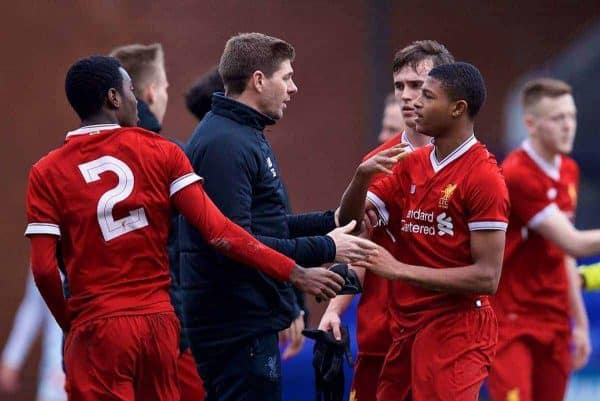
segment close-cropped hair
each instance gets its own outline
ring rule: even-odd
[[[243,33],[232,37],[227,42],[220,60],[218,71],[222,78],[227,94],[241,94],[245,89],[249,79],[255,71],[261,71],[269,78],[279,67],[282,62],[288,60],[293,61],[295,55],[295,51],[291,44],[283,40],[260,33]]]
[[[524,86],[521,99],[523,108],[528,109],[537,104],[545,97],[554,98],[569,94],[572,94],[572,87],[567,83],[558,79],[548,78],[539,78],[527,82]]]
[[[424,60],[431,60],[434,68],[443,64],[452,63],[455,61],[453,56],[444,45],[434,40],[419,40],[421,41],[416,41],[405,47],[397,51],[394,57],[392,68],[393,68],[393,73],[396,73],[406,66],[411,66],[414,70]]]
[[[70,67],[66,75],[65,84],[65,90],[67,98],[72,107],[82,120],[92,116],[100,111],[106,102],[108,91],[114,89],[120,92],[122,90],[123,78],[119,69],[121,66],[118,60],[112,57],[102,56],[91,56],[79,60]]]
[[[441,82],[443,88],[450,99],[454,101],[462,100],[466,101],[468,109],[467,110],[469,117],[472,119],[477,115],[485,101],[486,95],[486,89],[484,80],[479,70],[471,64],[463,62],[456,62],[458,63],[443,64],[433,68],[429,73],[429,76]]]
[[[164,68],[164,52],[161,43],[154,43],[149,45],[137,44],[133,44],[122,46],[115,48],[110,52],[110,56],[116,57],[131,77],[137,93],[143,92],[147,86],[157,79],[157,74],[160,68]]]

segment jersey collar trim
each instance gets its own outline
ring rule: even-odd
[[[406,135],[406,131],[403,131],[401,135],[401,142],[404,143],[408,144],[410,150],[414,152],[415,148],[413,144],[410,141],[407,134]]]
[[[67,133],[66,137],[81,135],[86,135],[94,132],[98,132],[106,130],[110,130],[114,129],[121,128],[121,126],[117,124],[97,124],[93,125],[85,126]]]
[[[561,157],[557,155],[554,159],[554,163],[549,163],[545,160],[538,154],[534,150],[529,140],[525,140],[522,145],[523,149],[526,153],[544,173],[557,182],[560,178],[560,173]]]
[[[434,172],[437,173],[449,164],[456,160],[466,153],[471,147],[477,143],[477,140],[473,134],[471,137],[470,137],[441,161],[438,161],[435,155],[435,147],[432,148],[430,155],[430,159]]]

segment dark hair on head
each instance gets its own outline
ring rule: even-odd
[[[441,82],[449,98],[454,101],[463,100],[467,102],[468,114],[471,119],[477,115],[485,100],[486,96],[486,89],[484,80],[479,70],[474,66],[468,63],[462,62],[445,64],[435,67],[429,72],[429,76]]]
[[[65,83],[65,89],[67,98],[72,107],[81,119],[85,119],[97,113],[101,110],[105,103],[108,91],[113,88],[120,92],[122,90],[123,78],[119,70],[120,64],[115,58],[104,56],[91,56],[79,60],[70,67],[67,73]]]
[[[216,66],[207,72],[196,81],[188,90],[185,96],[186,104],[189,111],[200,120],[202,119],[207,112],[211,110],[212,100],[212,94],[215,92],[224,92],[224,87],[223,82]]]
[[[145,88],[150,84],[157,81],[160,77],[158,74],[161,68],[164,69],[164,52],[161,43],[154,43],[149,45],[135,44],[126,45],[115,48],[111,51],[109,55],[117,59],[128,73],[133,81],[136,92],[138,95],[144,92]]]
[[[526,109],[537,104],[542,98],[547,97],[554,98],[569,94],[572,94],[572,87],[567,83],[560,80],[549,78],[539,78],[527,82],[524,87],[522,93],[522,103],[524,108]]]
[[[393,73],[396,73],[406,66],[410,66],[414,69],[424,60],[430,59],[433,63],[433,67],[444,64],[453,63],[455,58],[452,55],[444,45],[434,40],[420,40],[412,43],[408,46],[396,52],[393,62]]]
[[[288,60],[293,61],[295,55],[295,51],[292,45],[280,39],[259,33],[243,33],[230,38],[227,42],[220,60],[219,67],[219,72],[222,78],[227,93],[236,94],[241,94],[245,89],[249,79],[255,71],[260,70],[268,77],[272,76],[282,62]]]

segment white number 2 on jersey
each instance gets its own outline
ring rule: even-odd
[[[78,166],[87,184],[101,179],[100,174],[107,171],[115,173],[118,178],[118,183],[116,187],[104,193],[98,201],[97,210],[97,218],[105,241],[109,241],[115,238],[135,230],[148,226],[148,221],[144,209],[141,207],[129,212],[129,216],[116,220],[113,217],[112,212],[115,204],[126,199],[130,195],[133,190],[134,184],[134,176],[132,170],[123,161],[111,156],[104,156],[92,161]]]

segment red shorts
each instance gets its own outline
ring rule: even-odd
[[[487,376],[495,351],[497,340],[497,323],[495,315],[491,307],[487,305],[458,312],[447,313],[434,319],[415,332],[402,338],[395,338],[385,360],[379,380],[377,395],[377,401],[399,401],[406,400],[410,390],[413,401],[476,401],[482,383]]]
[[[570,339],[570,334],[562,332],[550,337],[546,335],[544,339],[529,335],[524,335],[500,341],[489,379],[489,389],[492,400],[497,401],[513,400],[524,401],[563,401],[571,368]]]
[[[179,401],[180,397],[177,370],[177,365],[180,324],[174,313],[160,313],[156,314],[112,317],[97,319],[84,323],[72,329],[66,338],[65,352],[66,387],[69,400],[78,401],[123,401],[146,400]]]
[[[376,401],[377,384],[378,382],[380,373],[382,369],[385,358],[385,355],[363,355],[359,354],[355,363],[353,380],[351,388],[350,401]]]
[[[205,397],[205,393],[202,381],[197,370],[195,361],[189,349],[179,355],[177,364],[178,368],[181,396],[180,401],[204,401]]]

